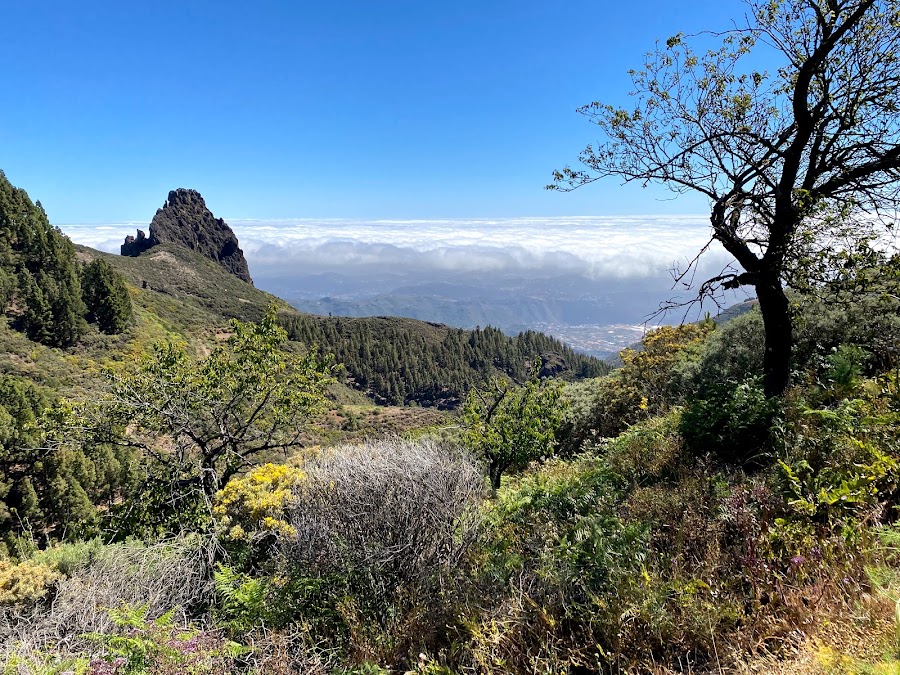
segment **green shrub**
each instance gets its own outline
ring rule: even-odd
[[[82,433],[85,423],[72,406],[64,402],[53,403],[45,392],[24,378],[0,375],[0,499],[0,532],[10,545],[18,537],[34,538],[42,547],[64,535],[71,538],[96,536],[103,525],[98,505],[108,506],[121,499],[121,491],[131,484],[135,453],[133,449],[98,442]]]
[[[799,402],[792,412],[794,417],[790,431],[790,445],[785,460],[779,460],[779,485],[792,512],[817,523],[840,527],[864,520],[871,512],[896,505],[896,493],[900,479],[898,428],[899,415],[883,408],[884,399],[844,400],[832,408],[809,408]]]
[[[475,616],[465,623],[472,660],[487,672],[497,672],[499,663],[506,672],[546,671],[553,672],[576,666],[597,670],[607,663],[607,656],[618,653],[621,632],[640,592],[645,548],[644,529],[640,524],[626,524],[615,512],[619,495],[616,478],[599,458],[583,458],[571,463],[553,461],[499,493],[496,501],[487,507],[483,535],[473,562],[478,586]]]
[[[681,419],[680,430],[689,449],[697,456],[710,455],[727,464],[758,467],[763,465],[774,444],[773,426],[777,428],[781,403],[776,399],[767,399],[760,383],[749,381],[734,385],[725,384],[707,390],[705,396],[688,402]]]
[[[92,672],[102,673],[100,660],[117,667],[111,672],[126,675],[166,675],[177,672],[195,675],[224,675],[236,667],[236,660],[248,651],[245,647],[222,638],[218,633],[174,624],[174,610],[151,621],[147,615],[147,606],[139,607],[126,606],[109,612],[117,631],[109,633],[96,633],[86,636],[104,649],[103,655],[92,662]]]
[[[850,358],[854,362],[853,373],[872,375],[893,365],[896,358],[896,335],[900,333],[900,302],[887,293],[872,293],[841,302],[823,292],[817,296],[793,296],[792,312],[794,324],[792,362],[795,382],[826,382],[837,374],[835,355],[840,359]],[[697,360],[687,359],[675,365],[671,386],[688,398],[694,397],[707,398],[715,389],[757,379],[762,376],[765,338],[761,313],[755,308],[724,324],[708,338]],[[861,352],[850,352],[859,349],[867,354],[863,360]]]
[[[631,425],[664,413],[683,400],[683,393],[672,385],[673,379],[686,368],[685,363],[693,363],[710,335],[715,335],[716,326],[711,320],[674,327],[662,326],[648,333],[642,340],[640,350],[626,349],[621,352],[623,367],[608,376],[594,380],[588,384],[570,389],[568,397],[574,403],[560,432],[561,445],[564,453],[576,453],[586,442],[615,437]]]
[[[88,566],[104,550],[104,544],[99,538],[90,540],[59,544],[45,550],[34,553],[30,558],[32,562],[42,564],[56,570],[62,575],[68,577]]]
[[[695,469],[692,458],[686,455],[680,431],[682,412],[679,407],[666,414],[637,423],[615,438],[599,446],[597,450],[603,457],[615,476],[622,480],[625,486],[648,485],[666,481],[674,481]]]

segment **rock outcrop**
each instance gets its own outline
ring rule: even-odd
[[[125,240],[121,247],[121,255],[135,257],[139,255],[144,251],[148,249],[153,245],[147,237],[143,230],[137,229],[137,236],[126,236]]]
[[[234,233],[223,219],[215,217],[207,207],[203,198],[197,191],[183,188],[169,192],[167,201],[156,213],[149,226],[149,236],[139,229],[136,237],[128,236],[121,247],[121,255],[135,256],[161,243],[173,243],[185,246],[217,262],[228,271],[248,283],[252,284],[248,265]]]
[[[564,357],[556,352],[547,352],[541,355],[541,367],[538,375],[539,378],[556,377],[566,371],[569,367]]]

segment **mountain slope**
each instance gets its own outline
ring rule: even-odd
[[[447,408],[456,406],[469,388],[499,374],[520,381],[537,358],[543,373],[563,377],[594,376],[606,371],[601,361],[575,353],[557,340],[530,331],[511,338],[492,328],[466,331],[410,319],[384,318],[350,320],[301,314],[283,301],[253,287],[234,232],[209,212],[198,192],[175,190],[153,220],[148,248],[126,243],[129,255],[115,256],[74,244],[51,224],[39,202],[33,203],[24,190],[12,186],[0,171],[0,373],[18,374],[68,396],[86,396],[97,387],[102,370],[126,366],[162,339],[184,343],[201,355],[230,332],[229,320],[259,321],[268,305],[275,304],[293,342],[333,355],[345,369],[347,382],[379,403],[432,405]],[[118,295],[102,306],[120,310],[112,336],[99,331],[97,323],[89,325],[86,318],[95,318],[98,288]],[[88,279],[92,308],[84,304],[80,279],[86,270]]]
[[[78,259],[86,263],[100,256],[128,280],[136,315],[135,324],[121,336],[105,336],[92,331],[75,347],[67,352],[42,353],[39,361],[53,362],[47,383],[83,391],[90,384],[81,371],[86,367],[93,372],[139,353],[161,339],[174,339],[191,345],[199,354],[227,332],[229,319],[258,321],[267,305],[275,303],[291,339],[333,354],[345,368],[347,383],[381,403],[414,403],[453,408],[470,387],[497,373],[521,380],[534,358],[543,356],[542,366],[550,373],[566,377],[593,376],[605,372],[605,365],[595,359],[577,354],[558,341],[531,331],[512,338],[494,329],[467,331],[410,319],[380,317],[363,319],[320,317],[300,313],[281,300],[242,281],[216,263],[178,244],[160,244],[136,257],[110,255],[82,246],[75,247]],[[14,367],[7,362],[6,369],[25,373],[43,370],[36,361],[26,358]],[[16,336],[5,333],[7,341],[14,344]],[[27,344],[20,344],[17,351],[27,353]]]

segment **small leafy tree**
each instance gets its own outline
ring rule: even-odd
[[[465,442],[470,449],[487,460],[491,486],[495,490],[500,487],[502,475],[509,469],[522,467],[532,461],[552,454],[556,443],[556,432],[563,419],[563,405],[561,401],[562,383],[552,380],[542,380],[537,376],[540,366],[539,360],[534,366],[532,376],[523,386],[515,387],[503,380],[495,379],[490,387],[471,391],[463,408],[463,422],[465,429]]]
[[[266,452],[285,451],[300,445],[307,420],[324,409],[326,388],[331,381],[331,362],[318,357],[314,349],[300,355],[286,350],[286,333],[278,324],[273,305],[259,323],[232,322],[232,336],[201,360],[192,359],[184,349],[170,344],[157,345],[152,355],[133,373],[112,376],[104,423],[111,429],[127,429],[122,442],[139,447],[148,460],[148,488],[156,490],[157,507],[180,515],[191,510],[208,517],[213,497],[237,472],[249,466],[254,457]]]

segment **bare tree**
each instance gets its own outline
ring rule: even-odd
[[[606,139],[597,146],[588,145],[579,158],[586,168],[556,171],[551,189],[570,190],[612,175],[628,182],[659,182],[680,193],[699,192],[710,201],[711,241],[719,241],[741,268],[728,269],[699,285],[700,297],[721,288],[754,287],[765,324],[764,386],[767,396],[780,396],[789,384],[793,326],[784,284],[816,249],[816,242],[837,230],[868,238],[879,225],[890,227],[896,218],[900,175],[900,3],[896,0],[746,0],[748,11],[743,25],[724,33],[693,36],[716,39],[716,47],[698,54],[680,34],[648,55],[643,69],[633,72],[635,108],[628,110],[595,102],[578,109],[601,128]],[[776,73],[753,69],[761,61],[778,63]],[[690,279],[688,269],[680,280]]]

